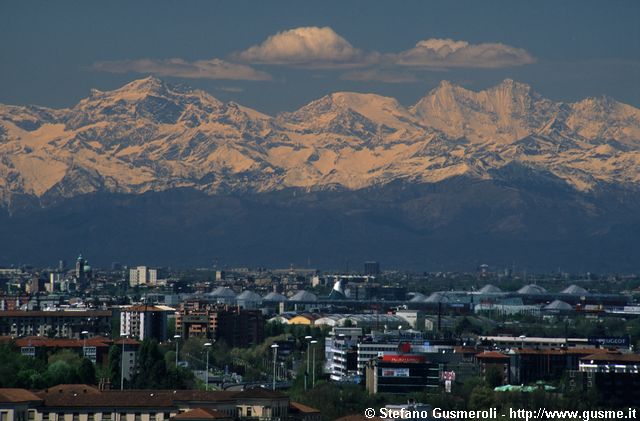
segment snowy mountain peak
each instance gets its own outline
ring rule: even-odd
[[[41,197],[46,194],[68,196],[100,190],[134,193],[180,187],[193,187],[209,193],[236,191],[267,191],[288,187],[315,189],[341,187],[355,189],[402,180],[418,183],[438,182],[457,175],[489,179],[504,166],[531,167],[556,176],[575,188],[588,191],[601,183],[640,187],[640,109],[605,98],[590,98],[573,104],[555,103],[534,92],[530,86],[510,80],[477,92],[443,81],[412,107],[405,108],[396,99],[370,93],[338,92],[324,96],[292,112],[280,114],[275,118],[235,103],[223,103],[205,92],[169,84],[152,77],[134,81],[113,91],[94,91],[71,109],[54,110],[38,107],[0,106],[0,202],[17,193]]]
[[[501,96],[507,96],[514,101],[521,101],[528,97],[540,97],[540,95],[533,91],[530,85],[518,82],[511,79],[505,79],[499,84],[485,91],[488,95]]]
[[[167,90],[167,85],[163,81],[156,77],[152,76],[149,76],[144,78],[138,79],[128,83],[116,91],[136,91],[154,93],[163,92]]]

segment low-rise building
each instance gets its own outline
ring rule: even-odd
[[[616,351],[607,351],[586,355],[580,358],[578,370],[582,372],[609,373],[625,373],[640,374],[640,354],[623,353]]]
[[[51,354],[61,350],[70,350],[88,359],[95,364],[104,366],[108,364],[108,355],[110,347],[114,345],[118,347],[121,352],[124,352],[123,362],[124,366],[123,370],[125,379],[129,381],[133,374],[140,344],[137,340],[128,338],[121,338],[114,341],[108,338],[98,337],[83,339],[49,338],[38,336],[32,336],[13,340],[9,337],[1,337],[0,342],[9,343],[16,347],[22,355],[34,358],[40,358],[46,361]]]
[[[22,389],[0,389],[0,418],[4,421],[166,421],[176,419],[205,420],[222,420],[244,418],[267,420],[289,420],[290,403],[289,398],[280,392],[259,388],[239,391],[161,390],[101,390],[88,385],[76,384],[55,386],[42,391],[34,392]],[[298,417],[303,421],[315,421],[311,418]]]
[[[34,311],[10,310],[0,312],[0,336],[22,337],[27,336],[39,336],[70,338],[80,338],[86,330],[88,337],[97,336],[105,336],[111,333],[111,326],[112,312],[108,310],[68,310]]]

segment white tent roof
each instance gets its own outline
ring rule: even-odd
[[[484,294],[501,293],[502,291],[501,289],[491,284],[487,284],[479,290],[479,292]]]
[[[287,298],[283,295],[275,292],[271,292],[266,295],[265,295],[263,299],[264,301],[283,302],[287,301]]]
[[[256,293],[252,291],[248,290],[245,290],[236,297],[237,300],[248,301],[260,302],[262,301],[262,297]]]
[[[520,294],[544,294],[548,292],[542,287],[535,284],[530,284],[520,288],[517,292]]]
[[[302,291],[299,291],[288,300],[292,301],[317,301],[317,296],[314,294],[304,290],[300,290]]]
[[[574,284],[568,287],[561,292],[565,294],[578,295],[588,295],[589,291],[581,287]]]
[[[233,290],[227,287],[218,287],[208,295],[215,297],[236,298],[236,295]]]
[[[547,310],[557,310],[568,311],[573,310],[573,307],[569,304],[563,301],[559,300],[554,300],[554,301],[547,305],[542,309]]]
[[[444,293],[440,292],[434,292],[428,297],[424,300],[424,302],[431,303],[445,303],[450,301],[449,297],[447,297]]]
[[[412,292],[414,293],[409,293],[413,295],[413,297],[408,301],[411,302],[423,302],[426,298],[427,297],[423,294],[418,292]]]

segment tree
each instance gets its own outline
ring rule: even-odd
[[[120,385],[121,368],[121,351],[120,347],[116,345],[112,345],[109,350],[108,357],[108,377],[112,385]]]
[[[179,352],[181,361],[187,361],[191,364],[195,358],[197,361],[202,359],[204,349],[204,345],[207,341],[207,338],[195,337],[189,337],[187,340],[180,344]],[[202,366],[204,369],[204,364]]]
[[[475,410],[487,409],[497,406],[493,396],[493,391],[485,386],[479,386],[481,387],[476,387],[472,390],[469,401],[469,408]]]
[[[69,349],[63,349],[56,352],[49,356],[48,361],[50,365],[55,362],[62,361],[73,367],[78,367],[81,362],[81,357],[75,352]]]
[[[45,382],[50,386],[60,384],[67,384],[78,383],[78,374],[76,368],[64,360],[60,359],[49,364],[45,373]]]
[[[163,388],[167,380],[167,372],[165,360],[158,346],[157,341],[145,339],[141,344],[138,357],[135,373],[132,379],[132,387],[140,389],[150,388],[151,389],[158,389]]]
[[[285,331],[285,326],[284,324],[279,322],[273,321],[274,322],[270,322],[266,323],[265,328],[265,337],[270,337],[282,335]]]
[[[39,359],[35,359],[24,356],[12,349],[11,344],[2,344],[0,347],[0,388],[9,388],[13,387],[32,388],[34,383],[41,387],[41,379],[35,377],[36,373],[40,378],[45,369],[43,362]]]
[[[504,380],[503,370],[501,366],[490,365],[486,370],[484,378],[486,385],[492,389],[499,386],[503,384]]]
[[[78,375],[77,375],[79,382],[87,384],[96,384],[96,373],[95,368],[92,362],[88,359],[84,358],[77,369]]]

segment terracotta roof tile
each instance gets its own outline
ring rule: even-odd
[[[625,363],[629,363],[640,364],[640,354],[625,354],[613,352],[608,352],[606,353],[599,353],[585,356],[580,359],[586,361],[591,360],[600,362]]]
[[[0,317],[108,317],[112,316],[112,310],[76,310],[66,311],[62,310],[54,311],[16,310],[5,310],[0,312]]]
[[[243,398],[253,398],[272,399],[285,398],[288,396],[280,392],[260,387],[255,388],[248,389],[239,392],[235,392],[234,397]]]
[[[0,388],[0,403],[16,403],[20,402],[41,401],[41,398],[35,394],[25,389],[13,388]]]
[[[510,357],[507,355],[494,351],[486,351],[475,355],[476,360],[477,359],[495,359],[508,360]]]
[[[180,413],[172,418],[174,420],[202,420],[227,419],[231,420],[233,418],[221,411],[215,409],[209,408],[195,408],[190,410]]]
[[[296,402],[291,401],[293,402],[290,402],[290,409],[294,409],[294,412],[309,413],[321,413],[318,409]]]

